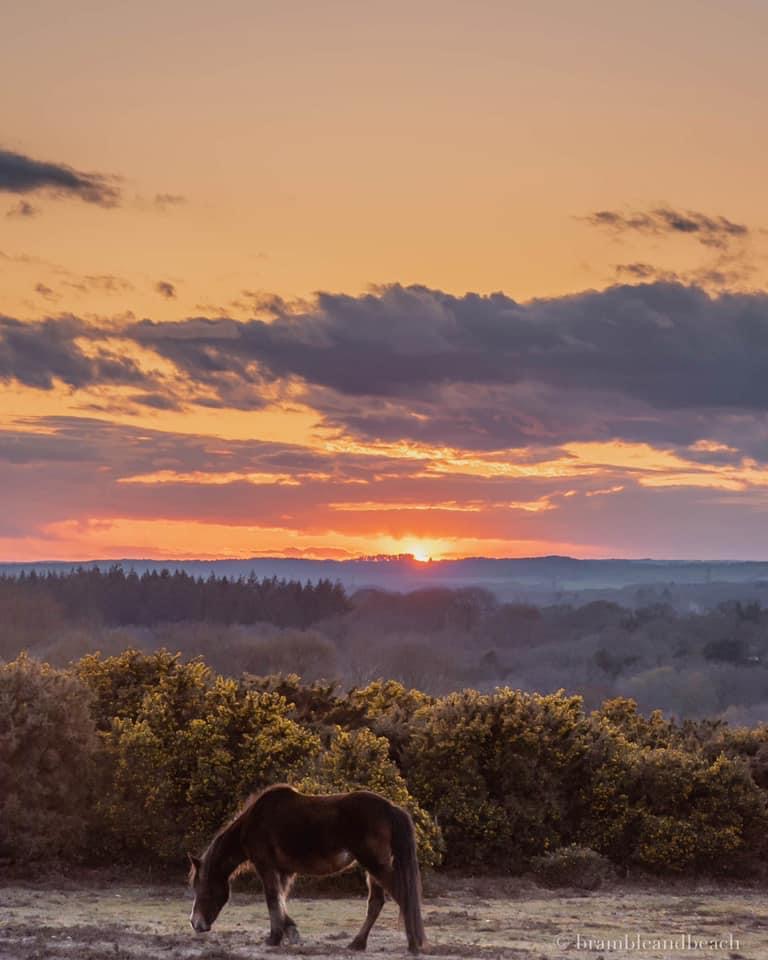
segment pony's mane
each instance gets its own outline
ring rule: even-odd
[[[253,793],[245,800],[239,809],[216,833],[199,859],[201,870],[205,869],[210,862],[211,858],[220,854],[223,848],[230,839],[233,832],[241,827],[250,815],[256,803],[264,796],[278,790],[285,789],[294,790],[289,784],[282,783],[271,785]],[[233,878],[251,870],[253,865],[246,859],[235,869],[231,876]],[[190,867],[188,878],[189,885],[192,885],[198,868],[192,863]]]

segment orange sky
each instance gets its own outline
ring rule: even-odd
[[[0,469],[0,559],[294,555],[333,556],[409,552],[425,556],[569,554],[580,556],[765,557],[763,523],[768,485],[766,256],[768,207],[764,186],[767,8],[760,2],[529,2],[317,3],[238,0],[119,4],[33,0],[6,12],[0,43],[0,80],[14,94],[0,109]]]

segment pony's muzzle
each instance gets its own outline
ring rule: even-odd
[[[190,923],[195,932],[199,934],[210,932],[211,925],[201,918],[194,915],[190,917]]]

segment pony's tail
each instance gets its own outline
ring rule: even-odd
[[[393,895],[399,906],[406,930],[410,952],[416,953],[426,945],[425,934],[421,912],[421,880],[418,862],[414,827],[410,815],[403,809],[393,805],[391,811],[391,844],[393,856]]]

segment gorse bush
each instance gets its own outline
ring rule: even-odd
[[[251,690],[234,680],[215,677],[199,659],[186,664],[165,653],[140,658],[132,651],[102,662],[92,657],[81,672],[100,691],[122,673],[132,686],[141,661],[158,660],[140,702],[134,695],[119,700],[121,711],[101,733],[104,757],[112,776],[97,809],[105,852],[119,845],[126,860],[152,859],[171,860],[179,856],[186,845],[201,845],[250,793],[277,781],[292,780],[304,773],[307,761],[320,748],[318,737],[289,717],[289,703],[279,694]]]
[[[654,711],[648,719],[639,714],[633,700],[611,700],[592,715],[592,741],[579,794],[582,815],[577,824],[576,839],[627,867],[638,866],[660,872],[679,873],[693,869],[716,874],[740,874],[759,866],[766,850],[767,811],[765,794],[751,774],[746,754],[733,748],[729,758],[722,749],[720,725],[686,723],[681,728]]]
[[[592,869],[606,857],[619,866],[667,873],[743,874],[760,871],[768,850],[768,733],[766,728],[732,729],[719,722],[674,724],[658,713],[643,717],[632,700],[615,699],[586,714],[580,698],[559,692],[545,696],[504,688],[486,695],[470,689],[437,699],[393,681],[376,681],[342,694],[329,682],[302,683],[297,675],[221,677],[198,658],[187,662],[165,650],[147,655],[130,649],[115,657],[86,656],[69,670],[56,670],[23,656],[0,669],[0,856],[21,860],[43,857],[148,865],[180,864],[186,847],[200,847],[252,792],[277,782],[289,782],[306,791],[330,793],[362,788],[377,791],[412,811],[423,864],[463,869],[517,872],[535,863],[539,871]]]
[[[119,655],[103,659],[98,654],[89,654],[74,665],[74,672],[93,694],[93,714],[99,730],[106,731],[110,729],[114,720],[137,718],[146,694],[160,687],[168,676],[173,674],[190,676],[206,670],[203,665],[189,665],[185,669],[180,662],[181,657],[164,650],[148,655],[133,649],[128,649]],[[192,686],[200,686],[195,681]]]
[[[570,839],[570,801],[580,766],[588,747],[589,722],[583,715],[580,698],[556,694],[541,697],[503,688],[488,696],[470,690],[448,696],[415,711],[404,759],[408,781],[415,794],[437,818],[445,835],[448,865],[457,866],[490,866],[502,870],[519,870],[533,855],[553,848]]]
[[[584,784],[585,814],[577,834],[580,840],[627,867],[634,865],[661,872],[681,873],[693,868],[711,873],[742,874],[758,850],[764,851],[768,823],[764,794],[751,778],[746,762],[729,759],[722,754],[710,764],[705,758],[674,747],[650,748],[621,742],[611,744]]]
[[[360,787],[372,789],[411,809],[420,832],[424,863],[438,862],[439,836],[432,820],[413,799],[395,764],[389,758],[389,742],[365,728],[350,731],[334,724],[330,712],[338,700],[319,684],[314,690],[324,709],[300,719],[295,705],[284,696],[303,692],[297,678],[236,680],[215,676],[200,659],[186,663],[165,651],[147,656],[128,650],[120,656],[103,660],[91,655],[75,666],[78,674],[94,691],[94,708],[102,742],[102,759],[108,785],[96,806],[97,831],[104,854],[118,849],[123,860],[138,862],[150,860],[173,861],[188,847],[200,847],[249,794],[276,782],[290,782],[307,791],[338,792]],[[108,720],[110,701],[114,704],[115,716]]]
[[[81,850],[88,824],[89,809],[96,768],[97,739],[88,689],[71,673],[54,669],[22,655],[14,662],[0,666],[0,857],[31,859],[74,858]]]

